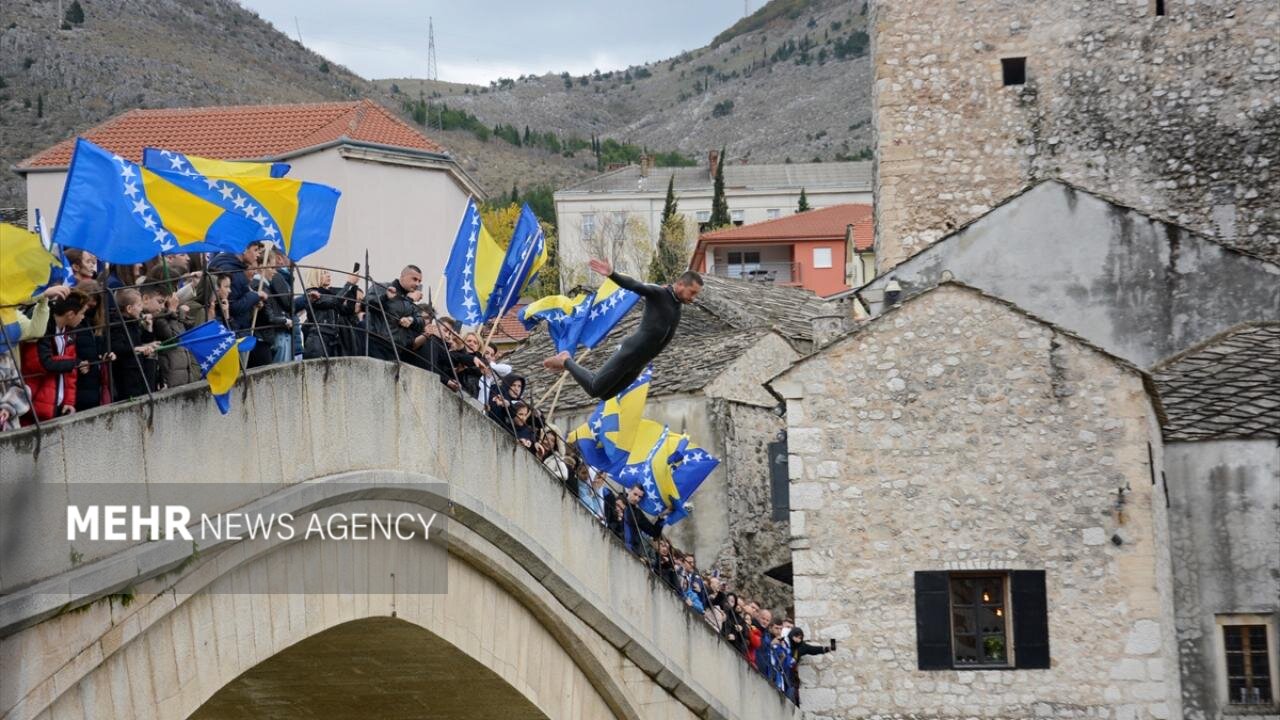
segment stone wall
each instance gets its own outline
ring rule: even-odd
[[[880,273],[988,210],[1035,179],[1057,177],[1272,259],[1280,257],[1280,185],[1271,177],[1280,155],[1280,9],[1276,3],[1166,0],[1168,16],[1154,17],[1154,0],[1061,3],[1048,0],[976,0],[944,4],[929,0],[879,0],[873,2],[873,118],[877,149],[876,206],[876,257]],[[1003,86],[1001,59],[1026,57],[1026,85]]]
[[[718,562],[733,571],[733,586],[740,594],[757,600],[777,613],[786,611],[793,603],[791,587],[765,576],[765,572],[790,561],[789,538],[789,519],[773,520],[769,446],[785,428],[785,421],[768,409],[724,401],[713,401],[713,415],[725,420],[724,434],[726,451],[722,459],[730,481],[727,490],[727,514],[730,519],[729,545],[718,558]]]
[[[1180,718],[1164,503],[1151,463],[1162,455],[1155,416],[1140,374],[1114,359],[998,300],[953,283],[916,297],[799,364],[772,383],[787,400],[791,479],[791,522],[797,622],[816,638],[841,640],[841,649],[802,665],[802,705],[822,718],[1056,717],[1128,720]],[[1038,670],[918,670],[914,571],[1045,570],[1051,667]]]
[[[1275,439],[1169,443],[1166,450],[1166,471],[1170,488],[1171,534],[1176,584],[1177,631],[1183,688],[1184,717],[1188,720],[1207,720],[1221,717],[1224,701],[1222,684],[1225,676],[1216,620],[1217,614],[1257,614],[1275,618],[1280,611],[1280,453]]]

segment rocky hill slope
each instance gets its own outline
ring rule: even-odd
[[[728,146],[730,157],[762,162],[833,160],[868,156],[870,148],[870,65],[864,1],[856,0],[774,0],[716,37],[709,46],[672,58],[622,70],[581,76],[549,75],[496,80],[487,89],[401,78],[376,81],[384,90],[398,90],[402,100],[411,102],[420,97],[472,114],[487,126],[507,124],[536,133],[552,132],[562,137],[606,137],[650,148],[654,152],[680,151],[690,157],[703,158],[708,149]]]

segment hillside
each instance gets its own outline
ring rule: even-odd
[[[727,145],[731,157],[760,162],[831,160],[866,156],[870,147],[870,76],[864,3],[845,0],[774,0],[718,35],[709,46],[672,58],[622,70],[581,76],[549,75],[496,80],[486,88],[400,78],[374,81],[409,104],[420,98],[474,115],[485,127],[507,124],[536,133],[553,133],[561,139],[597,136],[646,147],[653,152],[679,151],[691,159],[703,159],[707,150]]]
[[[48,0],[0,0],[0,166],[0,207],[25,207],[25,191],[20,177],[7,168],[39,150],[130,108],[301,102],[370,97],[399,112],[403,103],[346,69],[315,54],[231,0],[80,0],[85,16],[83,24],[62,30],[55,3]],[[570,160],[493,143],[483,148],[469,133],[432,132],[487,189],[509,188],[513,177],[531,178],[528,182],[562,182],[583,176],[587,171]]]
[[[416,100],[468,114],[472,126],[442,131],[420,111],[417,118],[492,195],[508,192],[512,184],[563,186],[596,172],[591,136],[636,145],[605,152],[612,159],[629,160],[644,146],[655,152],[681,152],[666,161],[692,163],[712,148],[728,146],[731,157],[762,161],[853,158],[870,147],[869,73],[862,2],[843,0],[774,0],[716,37],[711,46],[643,66],[580,77],[557,75],[499,80],[485,88],[408,79],[368,81],[304,47],[232,0],[82,0],[84,23],[65,27],[52,0],[1,0],[0,5],[0,166],[0,208],[26,206],[22,180],[6,169],[35,152],[130,108],[301,102],[370,97],[414,122]],[[529,129],[536,142],[519,144],[488,136],[495,125],[505,125],[508,139]]]

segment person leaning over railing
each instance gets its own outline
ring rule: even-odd
[[[30,397],[30,412],[39,420],[44,421],[75,412],[77,370],[81,362],[77,357],[73,331],[83,321],[88,298],[84,293],[73,289],[63,297],[52,300],[49,304],[50,317],[45,335],[36,340],[22,343],[23,373]]]
[[[421,270],[415,265],[406,265],[397,279],[385,284],[378,283],[372,284],[365,299],[366,309],[366,322],[370,332],[369,345],[369,356],[393,362],[399,360],[428,369],[425,359],[413,351],[413,342],[424,332],[425,324],[415,304],[421,300]]]
[[[177,292],[169,292],[170,285],[167,279],[152,277],[151,281],[157,289],[163,293],[163,303],[152,319],[155,339],[164,343],[169,343],[185,332],[204,322],[205,310],[195,298],[180,303]],[[171,388],[199,381],[203,378],[198,361],[190,351],[176,344],[171,344],[157,352],[160,388]]]
[[[87,301],[84,317],[73,333],[78,360],[83,361],[78,369],[75,405],[77,411],[83,411],[111,403],[109,372],[111,362],[115,357],[110,351],[106,340],[107,303],[102,285],[94,279],[80,278],[75,288],[86,294]]]
[[[157,386],[158,375],[155,354],[156,344],[151,315],[144,311],[144,301],[141,293],[133,287],[124,287],[114,293],[115,308],[111,322],[111,351],[115,356],[112,366],[115,389],[114,401],[121,401],[146,395]],[[156,303],[152,296],[151,305]]]
[[[342,340],[343,326],[354,319],[358,292],[358,278],[353,274],[347,275],[347,282],[340,288],[331,287],[331,273],[326,269],[312,268],[305,272],[306,278],[304,294],[294,299],[294,311],[307,311],[307,320],[303,327],[303,359],[314,359],[328,357],[339,357],[349,354]]]

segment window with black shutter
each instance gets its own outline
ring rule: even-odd
[[[776,521],[789,520],[789,470],[788,449],[785,434],[779,440],[768,444],[768,450],[771,491],[772,519]]]
[[[923,670],[943,669],[998,668],[1036,669],[1049,667],[1049,650],[1045,575],[1043,571],[923,572],[915,572],[918,667]]]

